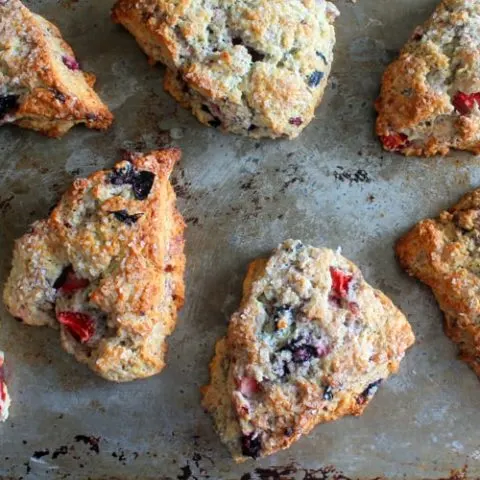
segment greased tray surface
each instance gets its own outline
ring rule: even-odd
[[[112,165],[123,149],[145,151],[170,144],[180,146],[185,153],[173,176],[180,207],[187,221],[187,300],[169,344],[168,365],[162,374],[146,380],[118,385],[101,380],[61,350],[57,331],[24,326],[14,321],[0,305],[0,345],[6,352],[9,386],[13,400],[10,419],[0,427],[0,478],[53,479],[61,478],[216,479],[324,479],[386,476],[391,479],[439,478],[467,464],[470,477],[480,477],[480,386],[473,372],[456,358],[456,349],[442,332],[442,318],[430,291],[404,274],[394,260],[393,241],[420,218],[436,214],[480,182],[479,157],[455,153],[444,159],[409,159],[383,152],[373,134],[373,102],[378,92],[381,73],[415,27],[432,12],[435,0],[361,0],[356,4],[338,0],[341,15],[336,24],[338,44],[330,83],[316,119],[296,141],[256,141],[222,134],[201,125],[162,90],[163,68],[151,68],[131,36],[109,20],[110,0],[39,0],[26,2],[29,7],[57,23],[85,69],[97,73],[99,93],[117,116],[113,128],[104,134],[77,127],[61,140],[51,140],[29,131],[6,127],[0,130],[0,283],[4,283],[10,266],[13,241],[27,230],[30,223],[44,216],[73,179]],[[234,465],[200,405],[199,387],[208,381],[208,366],[216,340],[225,333],[228,319],[237,306],[247,263],[291,236],[317,246],[342,247],[343,253],[361,267],[368,282],[384,290],[410,318],[418,343],[408,351],[399,373],[384,384],[363,416],[320,426],[286,451],[260,461]]]

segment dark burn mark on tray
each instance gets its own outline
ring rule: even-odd
[[[18,96],[16,95],[6,95],[4,96],[0,96],[0,117],[2,117],[18,106]]]
[[[66,445],[62,445],[64,446],[61,446],[56,449],[55,450],[52,455],[52,459],[56,459],[57,458],[61,455],[65,455],[68,454],[68,446]]]
[[[123,210],[114,211],[110,211],[109,213],[114,215],[115,218],[119,221],[129,226],[130,226],[136,223],[144,214],[142,213],[129,214],[126,209],[121,209]]]
[[[335,180],[342,182],[349,182],[350,185],[354,183],[358,184],[359,183],[369,183],[372,181],[369,176],[368,172],[362,169],[352,170],[346,169],[341,166],[337,166],[335,171],[333,173]]]
[[[109,178],[110,183],[114,185],[123,185],[127,184],[131,185],[134,195],[137,200],[145,200],[148,196],[153,186],[155,175],[151,172],[145,170],[139,171],[136,170],[131,163],[127,163],[123,168],[114,169]]]
[[[45,456],[48,456],[50,453],[49,449],[45,449],[43,450],[35,451],[32,456],[32,458],[37,459],[39,459]]]
[[[76,435],[75,437],[75,441],[77,442],[81,442],[87,445],[89,445],[89,449],[94,452],[98,454],[99,452],[99,447],[100,437],[89,436],[83,435]]]

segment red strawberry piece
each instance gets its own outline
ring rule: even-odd
[[[349,302],[348,305],[349,310],[350,310],[353,315],[357,315],[361,312],[360,311],[358,304],[354,302]]]
[[[76,312],[70,312],[61,312],[57,313],[57,319],[62,325],[66,326],[74,338],[81,343],[86,343],[95,333],[95,322],[88,314]]]
[[[348,289],[354,275],[347,274],[341,270],[334,267],[330,267],[330,271],[332,282],[332,297],[337,298],[344,299],[348,294]]]
[[[303,119],[300,117],[293,117],[289,119],[289,123],[298,127],[302,125],[303,123]]]
[[[472,110],[475,105],[475,103],[480,104],[480,93],[476,93],[468,94],[461,92],[457,92],[452,101],[455,108],[461,115],[466,115]]]
[[[89,280],[78,277],[75,273],[70,266],[61,276],[58,281],[59,285],[53,285],[57,287],[61,293],[70,294],[78,290],[86,288],[89,284]]]
[[[79,70],[80,68],[80,66],[76,59],[74,57],[66,55],[64,55],[63,57],[62,55],[62,60],[66,67],[73,71]]]
[[[7,397],[6,386],[4,382],[2,381],[0,381],[0,401],[3,402],[5,401]],[[1,403],[0,405],[0,413],[1,411]]]
[[[244,377],[240,380],[239,385],[239,389],[242,394],[246,397],[250,397],[254,394],[260,390],[260,386],[256,379],[252,377]]]
[[[402,133],[397,133],[393,134],[384,136],[379,136],[382,143],[387,150],[398,151],[407,146],[411,143],[408,140],[408,136]]]
[[[316,348],[317,354],[319,358],[325,357],[327,355],[331,352],[331,346],[327,344],[320,344],[316,346]]]

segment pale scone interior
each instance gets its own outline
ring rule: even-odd
[[[86,363],[98,374],[110,380],[124,381],[156,374],[164,367],[165,339],[175,327],[177,309],[182,306],[184,295],[183,275],[185,262],[183,250],[184,221],[175,207],[175,194],[169,182],[169,175],[180,154],[178,149],[168,149],[143,156],[137,155],[117,164],[112,170],[98,172],[85,179],[77,179],[47,219],[33,223],[31,231],[15,242],[12,269],[4,290],[4,300],[9,311],[27,324],[60,327],[62,346],[80,361]]]
[[[218,434],[229,448],[236,461],[268,455],[287,447],[319,423],[334,420],[346,414],[360,415],[384,379],[397,370],[406,349],[415,341],[412,329],[404,316],[383,293],[368,286],[357,267],[338,253],[328,249],[310,247],[298,241],[288,240],[279,246],[269,260],[257,260],[251,264],[244,285],[244,295],[240,309],[232,317],[226,337],[217,343],[215,356],[211,364],[211,382],[204,390],[203,406],[213,415]]]

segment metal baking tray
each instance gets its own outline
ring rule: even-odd
[[[47,139],[35,133],[12,127],[0,127],[0,283],[4,282],[9,271],[13,241],[27,230],[30,223],[45,216],[74,178],[112,165],[123,149],[145,151],[170,144],[180,146],[184,154],[173,179],[179,198],[179,205],[187,222],[187,300],[169,344],[168,365],[162,374],[149,379],[121,385],[105,382],[60,349],[58,333],[47,328],[31,328],[15,322],[0,305],[0,345],[6,352],[9,386],[13,400],[10,419],[0,427],[0,478],[48,479],[79,478],[220,480],[372,478],[417,479],[446,477],[452,469],[467,465],[469,478],[480,477],[480,384],[472,371],[456,357],[456,349],[442,332],[442,316],[429,289],[404,275],[394,259],[393,244],[400,234],[421,218],[434,215],[480,183],[480,158],[455,152],[448,157],[428,159],[408,158],[383,152],[373,133],[374,117],[373,107],[382,73],[417,24],[426,20],[437,0],[381,0],[337,1],[341,14],[336,24],[338,41],[330,84],[315,120],[296,141],[258,141],[227,135],[201,125],[162,90],[163,68],[151,67],[131,36],[108,19],[112,1],[83,0],[30,0],[26,4],[58,25],[85,68],[98,74],[98,91],[117,117],[109,132],[100,133],[77,127],[61,140]],[[247,263],[291,236],[317,246],[342,247],[343,253],[360,266],[369,282],[387,293],[409,317],[418,340],[408,352],[399,373],[383,385],[363,416],[321,425],[288,450],[256,462],[235,465],[214,431],[212,423],[200,406],[200,386],[208,382],[208,366],[216,340],[225,333],[229,316],[237,307]]]

